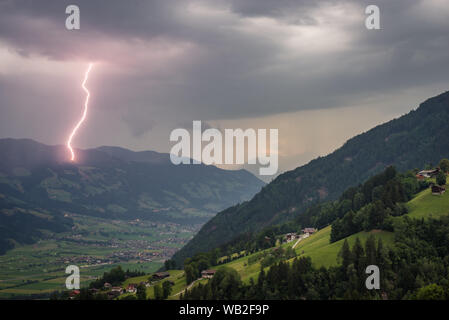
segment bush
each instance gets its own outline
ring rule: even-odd
[[[419,289],[416,296],[418,300],[445,300],[445,295],[444,291],[442,287],[436,284],[433,284],[426,286]]]
[[[440,171],[436,177],[436,181],[438,185],[442,186],[446,184],[446,175],[443,173],[441,172]]]

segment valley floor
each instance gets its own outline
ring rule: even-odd
[[[46,240],[41,240],[35,244],[18,246],[0,257],[0,298],[26,297],[32,295],[45,298],[51,292],[59,290],[65,290],[65,282],[67,275],[64,269],[69,265],[75,265],[80,268],[81,286],[85,286],[91,281],[119,264],[123,269],[148,273],[154,272],[162,266],[164,261],[187,242],[199,228],[199,225],[185,226],[169,223],[158,223],[136,220],[131,221],[115,220],[110,220],[81,216],[74,216],[75,226],[72,231],[60,234],[49,234]]]

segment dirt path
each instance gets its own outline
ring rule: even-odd
[[[202,278],[201,278],[194,280],[192,283],[183,290],[173,295],[173,296],[177,296],[180,295],[180,294],[185,292],[191,288],[197,281],[202,280]]]
[[[292,249],[294,249],[300,241],[310,236],[308,235],[310,234],[306,234],[301,236],[300,236],[297,241],[296,241],[292,247]]]

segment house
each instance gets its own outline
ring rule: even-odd
[[[137,285],[135,284],[129,284],[126,289],[126,292],[131,293],[136,293],[137,289]]]
[[[317,230],[314,228],[305,228],[301,231],[305,234],[312,234],[316,232]]]
[[[208,270],[204,270],[201,272],[202,278],[204,278],[209,279],[213,277],[216,272],[216,270],[210,269]]]
[[[123,291],[123,288],[121,287],[112,287],[111,290],[111,292],[118,292],[120,295]]]
[[[442,195],[445,191],[445,187],[440,186],[436,185],[432,185],[431,188],[432,194],[435,195]]]
[[[80,294],[80,290],[74,290],[69,293],[69,298],[72,299],[73,299]]]
[[[112,286],[110,283],[106,282],[104,284],[104,288],[106,289],[110,289]]]
[[[153,273],[152,278],[154,280],[161,280],[170,276],[171,275],[167,272],[158,272],[154,274]]]
[[[289,242],[295,240],[297,238],[297,234],[295,233],[287,233],[285,237],[286,241]]]
[[[425,170],[419,171],[417,175],[420,176],[427,178],[429,178],[438,174],[440,170],[439,168],[435,168],[437,169]]]

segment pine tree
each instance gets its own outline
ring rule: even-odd
[[[363,269],[365,262],[365,255],[363,247],[362,247],[360,239],[357,237],[354,245],[352,250],[354,261],[354,266],[360,276],[363,271]]]
[[[147,297],[146,292],[146,288],[144,284],[139,284],[137,287],[136,295],[137,299],[142,300],[146,300]]]
[[[264,269],[261,265],[261,270],[258,277],[257,284],[257,298],[259,299],[263,299],[265,298],[264,293],[265,292],[264,290],[265,274]]]
[[[341,257],[342,263],[342,268],[345,273],[346,273],[348,267],[352,262],[352,255],[347,239],[345,239],[341,250],[339,254],[340,259]]]
[[[377,256],[375,239],[373,235],[370,235],[367,240],[365,244],[366,260],[367,265],[376,265],[377,261]]]

